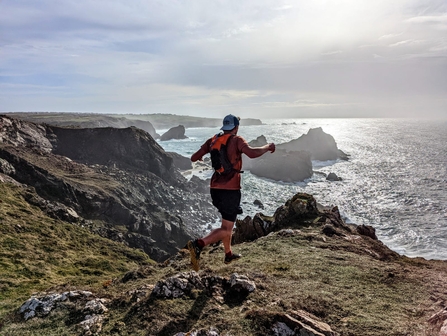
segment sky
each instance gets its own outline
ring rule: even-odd
[[[426,117],[447,119],[447,0],[309,0],[305,1],[259,0],[254,1],[228,0],[177,1],[173,0],[0,0],[0,112],[33,111],[115,113],[165,113],[209,117],[221,117],[229,113],[242,117],[267,118],[334,117]]]

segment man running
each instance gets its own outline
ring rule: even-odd
[[[222,175],[215,171],[211,179],[210,186],[210,192],[213,205],[217,208],[221,215],[222,221],[221,227],[213,230],[209,234],[204,237],[188,242],[187,246],[191,255],[191,262],[195,271],[199,271],[199,264],[200,254],[203,248],[210,244],[222,241],[225,249],[225,257],[224,262],[227,264],[240,258],[240,254],[232,253],[231,245],[232,231],[238,213],[241,213],[240,203],[241,199],[241,182],[242,152],[250,158],[259,157],[269,151],[272,153],[275,151],[275,144],[271,143],[260,147],[250,147],[245,139],[237,135],[239,127],[239,118],[230,114],[223,119],[223,125],[221,129],[225,134],[231,134],[227,144],[227,152],[228,158],[233,166],[233,172],[227,175]],[[202,145],[198,151],[191,156],[191,162],[202,160],[203,156],[210,152],[213,138],[210,138]]]

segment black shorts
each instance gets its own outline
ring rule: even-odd
[[[213,205],[216,207],[221,214],[222,218],[229,221],[235,222],[238,215],[241,198],[241,190],[213,189],[210,189],[211,196]]]

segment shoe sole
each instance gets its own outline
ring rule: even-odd
[[[196,272],[199,271],[199,261],[196,257],[195,249],[191,241],[190,240],[187,244],[188,249],[190,253],[191,261],[191,265],[192,263],[193,268]]]

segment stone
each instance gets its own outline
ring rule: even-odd
[[[326,178],[326,180],[331,181],[342,181],[342,178],[338,177],[336,174],[331,172],[331,174],[330,172]]]
[[[108,310],[105,306],[104,304],[108,301],[107,300],[98,298],[87,302],[84,308],[84,311],[93,314],[103,314],[107,312]]]
[[[254,200],[253,204],[257,206],[259,207],[257,208],[264,209],[264,205],[263,204],[260,200],[256,199],[257,200]]]
[[[14,175],[16,171],[15,170],[14,166],[9,163],[9,162],[5,160],[0,158],[0,173],[2,173],[9,176],[12,175]]]
[[[104,321],[104,316],[100,315],[86,315],[85,320],[79,323],[79,325],[80,329],[84,331],[84,335],[95,335],[99,334],[102,330],[102,326]]]
[[[185,135],[185,127],[182,125],[178,125],[180,126],[173,127],[171,128],[165,133],[160,137],[160,141],[165,141],[175,139],[185,139],[188,137],[186,136]]]
[[[273,324],[272,328],[271,328],[275,336],[294,336],[297,334],[283,322],[277,322]]]
[[[183,272],[167,279],[158,281],[153,290],[152,291],[151,295],[159,298],[163,298],[167,299],[171,298],[175,299],[190,295],[193,289],[204,289],[204,286],[200,277],[197,272],[188,272],[190,273]]]
[[[440,330],[439,335],[440,336],[447,336],[447,320],[445,320]]]
[[[254,291],[255,291],[256,287],[255,283],[253,281],[249,280],[247,276],[236,274],[238,273],[233,273],[230,278],[230,282],[231,290],[241,292],[241,291],[250,293]]]
[[[331,328],[328,324],[320,320],[315,316],[303,310],[296,310],[294,311],[288,312],[291,317],[308,325],[315,330],[321,333],[326,336],[336,336],[336,334]]]
[[[361,235],[369,237],[375,240],[378,240],[378,237],[376,236],[375,229],[374,227],[367,225],[363,225],[363,224],[356,227],[357,232]]]
[[[25,321],[31,318],[36,317],[44,317],[48,315],[52,310],[56,308],[59,302],[63,302],[68,300],[73,301],[89,297],[93,293],[86,291],[69,291],[71,292],[56,293],[52,293],[46,294],[39,296],[33,296],[29,299],[20,307],[19,312],[24,317]]]

